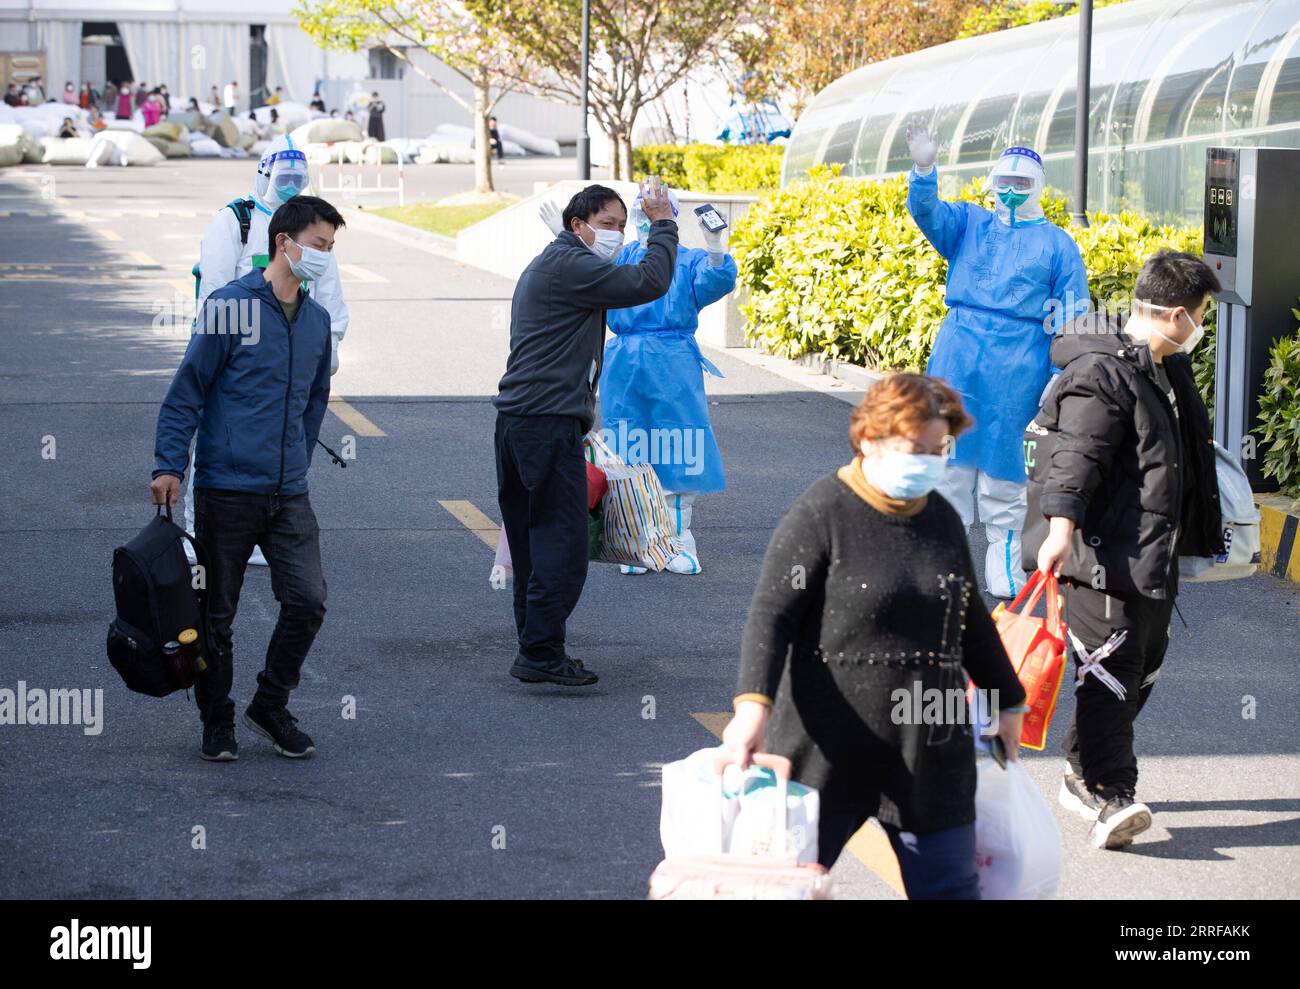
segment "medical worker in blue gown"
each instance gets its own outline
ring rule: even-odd
[[[702,571],[691,526],[697,496],[726,489],[723,466],[709,418],[704,383],[704,371],[721,378],[720,370],[703,356],[695,339],[699,311],[734,291],[738,267],[722,246],[723,232],[711,235],[701,222],[708,250],[678,246],[676,269],[667,294],[643,306],[608,311],[607,321],[612,335],[606,344],[600,386],[600,401],[604,433],[613,448],[631,462],[637,461],[636,438],[643,438],[651,454],[642,461],[652,463],[663,486],[682,552],[667,565],[671,573],[696,574]],[[637,197],[629,213],[638,241],[624,246],[614,263],[636,264],[644,257],[650,225]],[[674,217],[680,212],[677,197],[669,190]],[[645,573],[642,568],[622,567],[622,573]],[[653,442],[654,435],[671,439]],[[662,463],[664,451],[673,454]],[[621,451],[624,436],[631,437]]]
[[[994,212],[971,203],[940,201],[936,173],[937,141],[925,126],[913,121],[906,130],[914,166],[910,174],[908,208],[919,228],[948,263],[946,291],[947,316],[938,332],[926,373],[944,379],[959,392],[975,426],[958,438],[949,468],[937,490],[953,505],[969,528],[977,505],[989,541],[984,565],[987,590],[997,597],[1012,597],[1024,585],[1020,541],[1026,507],[1022,437],[1054,372],[1048,355],[1053,336],[1065,323],[1088,308],[1087,274],[1076,243],[1066,231],[1045,220],[1040,201],[1045,181],[1041,158],[1029,148],[1012,147],[1005,150],[989,176],[988,187],[996,199]]]

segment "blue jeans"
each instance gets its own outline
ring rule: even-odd
[[[911,834],[891,825],[882,825],[897,857],[905,890],[910,900],[944,899],[980,899],[980,894],[976,861],[975,823],[921,835]],[[822,813],[819,822],[819,862],[827,868],[832,866],[847,842],[867,820],[867,815],[852,812]]]

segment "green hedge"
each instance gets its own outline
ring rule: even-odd
[[[1271,359],[1260,401],[1260,438],[1268,447],[1264,455],[1262,470],[1265,475],[1277,481],[1283,493],[1300,499],[1300,333],[1277,340],[1270,351]],[[1295,317],[1300,321],[1300,310],[1292,310]]]
[[[783,357],[817,354],[878,369],[923,369],[937,330],[945,314],[944,293],[946,261],[932,248],[906,210],[907,185],[905,176],[886,181],[840,180],[837,168],[815,167],[809,177],[763,197],[738,221],[730,242],[750,297],[744,308],[747,335]],[[1094,304],[1128,302],[1143,259],[1162,247],[1201,253],[1201,228],[1159,226],[1138,215],[1129,213],[1093,215],[1090,228],[1071,230],[1088,270]],[[1064,227],[1070,222],[1064,200],[1049,193],[1043,200],[1048,220]],[[957,199],[986,203],[977,181],[960,190]]]
[[[778,188],[784,147],[760,145],[719,146],[704,144],[686,145],[652,145],[636,148],[633,152],[633,172],[637,181],[653,173],[674,188],[711,192],[759,192]]]

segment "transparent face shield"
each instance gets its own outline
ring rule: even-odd
[[[303,192],[308,186],[309,178],[306,157],[302,151],[294,150],[285,150],[274,155],[270,168],[267,188],[268,194],[267,198],[275,202],[282,203]]]
[[[986,191],[992,193],[996,201],[996,210],[1000,218],[1011,226],[1039,222],[1044,218],[1040,200],[1044,184],[1043,166],[1037,155],[1027,149],[1014,148],[1004,153],[991,173],[985,185]]]
[[[629,221],[634,227],[638,241],[644,247],[648,241],[649,230],[652,222],[642,209],[642,200],[639,194],[634,201],[629,212]],[[668,195],[674,219],[679,216],[679,204],[675,193],[670,189]]]

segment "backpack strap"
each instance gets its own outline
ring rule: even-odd
[[[233,211],[239,224],[241,244],[246,245],[250,228],[252,211],[255,205],[253,199],[236,199],[227,204],[227,208]]]

